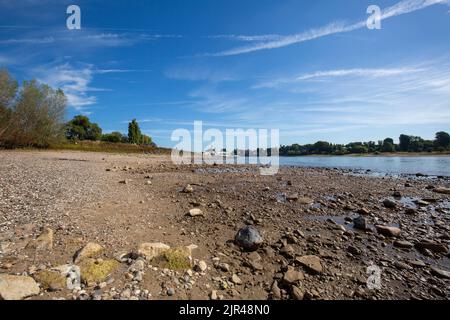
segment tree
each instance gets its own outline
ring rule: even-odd
[[[0,141],[10,127],[12,123],[11,119],[12,113],[11,109],[15,96],[16,98],[18,87],[18,83],[10,75],[7,70],[0,70]]]
[[[148,146],[153,144],[152,139],[152,138],[146,135],[142,135],[141,140],[141,144],[146,145]]]
[[[107,142],[117,143],[122,142],[125,140],[123,139],[127,139],[122,133],[118,132],[114,132],[107,134],[103,134],[101,140]]]
[[[438,148],[441,148],[448,149],[450,145],[450,137],[449,133],[441,131],[436,133],[435,144]]]
[[[400,143],[399,145],[400,151],[404,151],[405,152],[409,151],[411,143],[411,136],[406,135],[402,134],[401,134],[399,139]]]
[[[13,126],[8,129],[8,142],[13,145],[24,145],[29,146],[31,145],[45,147],[59,140],[63,135],[63,121],[67,104],[67,99],[61,89],[55,90],[47,85],[38,83],[35,79],[31,81],[25,81],[19,94],[17,101],[12,109],[11,119]]]
[[[394,140],[391,138],[387,138],[383,141],[382,146],[382,151],[385,152],[395,152],[395,147]]]
[[[142,134],[136,119],[134,119],[129,123],[128,130],[128,139],[130,143],[135,144],[140,144],[142,141]]]
[[[102,135],[102,130],[97,123],[91,123],[88,117],[80,115],[74,117],[71,121],[66,124],[66,137],[71,140],[87,140],[96,141],[101,139]]]

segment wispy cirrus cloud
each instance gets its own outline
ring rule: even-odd
[[[32,73],[40,82],[48,84],[53,87],[62,89],[67,97],[69,106],[70,106],[79,111],[86,112],[86,108],[97,103],[97,98],[94,93],[96,92],[109,91],[107,88],[97,88],[92,85],[95,75],[118,73],[141,72],[146,72],[151,70],[114,69],[100,69],[91,64],[83,64],[75,66],[69,63],[63,63],[59,64],[53,64],[32,69]]]
[[[216,53],[204,54],[207,56],[230,56],[243,54],[263,50],[279,48],[308,41],[331,35],[354,31],[366,27],[366,20],[351,24],[344,22],[334,22],[318,28],[314,28],[297,34],[284,36],[278,36],[274,39],[265,40],[265,37],[273,37],[273,35],[263,36],[265,35],[255,36],[231,36],[231,38],[256,39],[260,38],[259,42],[254,44],[235,48]],[[387,19],[419,10],[438,4],[449,4],[449,0],[403,0],[394,5],[383,10],[381,14],[381,20]]]
[[[323,81],[331,78],[342,77],[376,78],[389,77],[409,74],[419,72],[424,70],[418,67],[400,67],[396,68],[363,68],[343,69],[320,71],[318,71],[311,73],[302,74],[298,76],[294,77],[277,79],[263,82],[253,86],[254,89],[261,88],[277,87],[281,85],[303,81]]]

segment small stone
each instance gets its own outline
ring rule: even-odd
[[[100,245],[95,243],[88,243],[80,250],[76,253],[74,259],[74,263],[77,263],[81,261],[86,258],[90,258],[95,257],[101,254],[104,250],[103,246]]]
[[[44,289],[52,291],[57,291],[65,289],[67,284],[66,280],[66,276],[57,271],[46,270],[43,270],[36,272],[33,276],[36,281],[39,282]]]
[[[349,247],[348,245],[347,251],[353,255],[359,255],[361,254],[361,250],[351,245]]]
[[[409,249],[413,247],[414,246],[411,242],[399,240],[395,240],[393,244],[395,247]]]
[[[366,208],[361,208],[356,212],[361,215],[366,215],[370,214],[370,211]]]
[[[149,261],[159,256],[170,249],[170,246],[167,245],[162,243],[143,243],[139,245],[138,250],[138,255],[142,256],[148,260],[146,261]]]
[[[226,263],[219,263],[218,268],[219,266],[219,269],[225,272],[229,272],[230,270],[230,266]]]
[[[433,191],[437,193],[450,195],[450,188],[447,188],[441,187],[439,188],[435,188]]]
[[[210,299],[213,300],[218,300],[217,290],[216,292],[216,290],[212,290],[212,292],[210,294]]]
[[[27,248],[33,248],[37,250],[52,250],[53,246],[53,242],[54,234],[53,230],[49,228],[44,228],[43,232],[34,240],[31,241],[27,246]]]
[[[239,285],[241,285],[243,283],[241,279],[235,274],[233,274],[231,280],[234,284]]]
[[[296,258],[297,262],[304,267],[309,271],[316,274],[319,274],[323,272],[323,268],[321,260],[319,257],[312,255],[307,255],[309,256],[304,256]]]
[[[263,238],[259,232],[255,227],[251,226],[247,226],[239,230],[235,237],[235,241],[237,245],[238,245],[242,248],[249,251],[256,251],[260,246],[263,242]]]
[[[34,279],[30,277],[26,276],[18,276],[12,275],[0,274],[0,299],[7,300],[21,300],[25,298],[39,294],[40,290],[38,285]]]
[[[281,291],[278,285],[278,282],[275,280],[272,285],[271,290],[272,295],[272,299],[277,300],[281,299]]]
[[[303,300],[304,296],[303,292],[296,286],[291,286],[291,295],[294,300]]]
[[[365,230],[367,229],[367,223],[365,218],[361,216],[356,217],[358,218],[353,219],[354,228],[356,229]]]
[[[288,269],[283,276],[283,282],[287,284],[294,284],[304,279],[304,276],[302,272],[297,270],[295,270],[295,268],[291,266],[289,266]]]
[[[205,272],[207,269],[207,265],[205,261],[201,260],[197,262],[194,266],[194,270],[198,272]]]
[[[423,250],[426,249],[436,253],[444,253],[444,254],[448,253],[448,246],[443,244],[437,243],[433,241],[429,240],[423,240],[415,245],[419,250]]]
[[[183,189],[183,193],[192,193],[194,192],[194,188],[189,184]]]
[[[168,296],[172,296],[175,295],[175,290],[172,288],[168,288],[167,290],[167,294]]]
[[[390,199],[386,199],[383,201],[383,205],[387,208],[392,209],[396,208],[396,204],[397,205],[395,201]]]
[[[375,227],[378,233],[379,233],[385,236],[392,237],[397,237],[400,235],[401,231],[399,228],[395,227],[386,226],[382,225],[376,225]]]
[[[450,279],[450,271],[446,271],[436,267],[432,266],[433,267],[430,267],[431,272],[436,276],[446,279]]]
[[[197,208],[195,208],[190,210],[188,215],[191,217],[204,216],[203,212],[201,212],[203,211]]]

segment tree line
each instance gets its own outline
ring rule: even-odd
[[[101,141],[113,143],[127,143],[151,146],[156,146],[150,137],[142,133],[136,120],[131,121],[128,126],[128,135],[117,132],[103,134],[99,125],[90,121],[88,117],[81,115],[75,116],[70,122],[65,122],[67,107],[67,98],[61,89],[54,89],[35,80],[24,81],[20,88],[18,82],[11,76],[7,70],[0,70],[0,147],[49,147],[55,144],[87,140],[92,141]]]
[[[437,132],[434,140],[426,140],[421,137],[401,134],[399,138],[399,144],[395,144],[393,138],[388,138],[376,142],[372,141],[366,142],[354,142],[347,144],[334,144],[324,141],[319,141],[313,144],[309,144],[303,145],[295,144],[288,146],[281,146],[279,151],[282,156],[317,155],[333,155],[381,153],[406,152],[441,152],[450,151],[450,136],[448,132]]]

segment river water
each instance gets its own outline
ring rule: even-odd
[[[280,165],[285,166],[313,167],[346,169],[357,170],[369,170],[374,173],[387,174],[415,174],[420,173],[431,176],[450,176],[450,156],[417,156],[395,157],[372,156],[368,157],[358,156],[304,156],[302,157],[280,157],[279,161]],[[243,163],[245,158],[239,157],[238,163]]]

